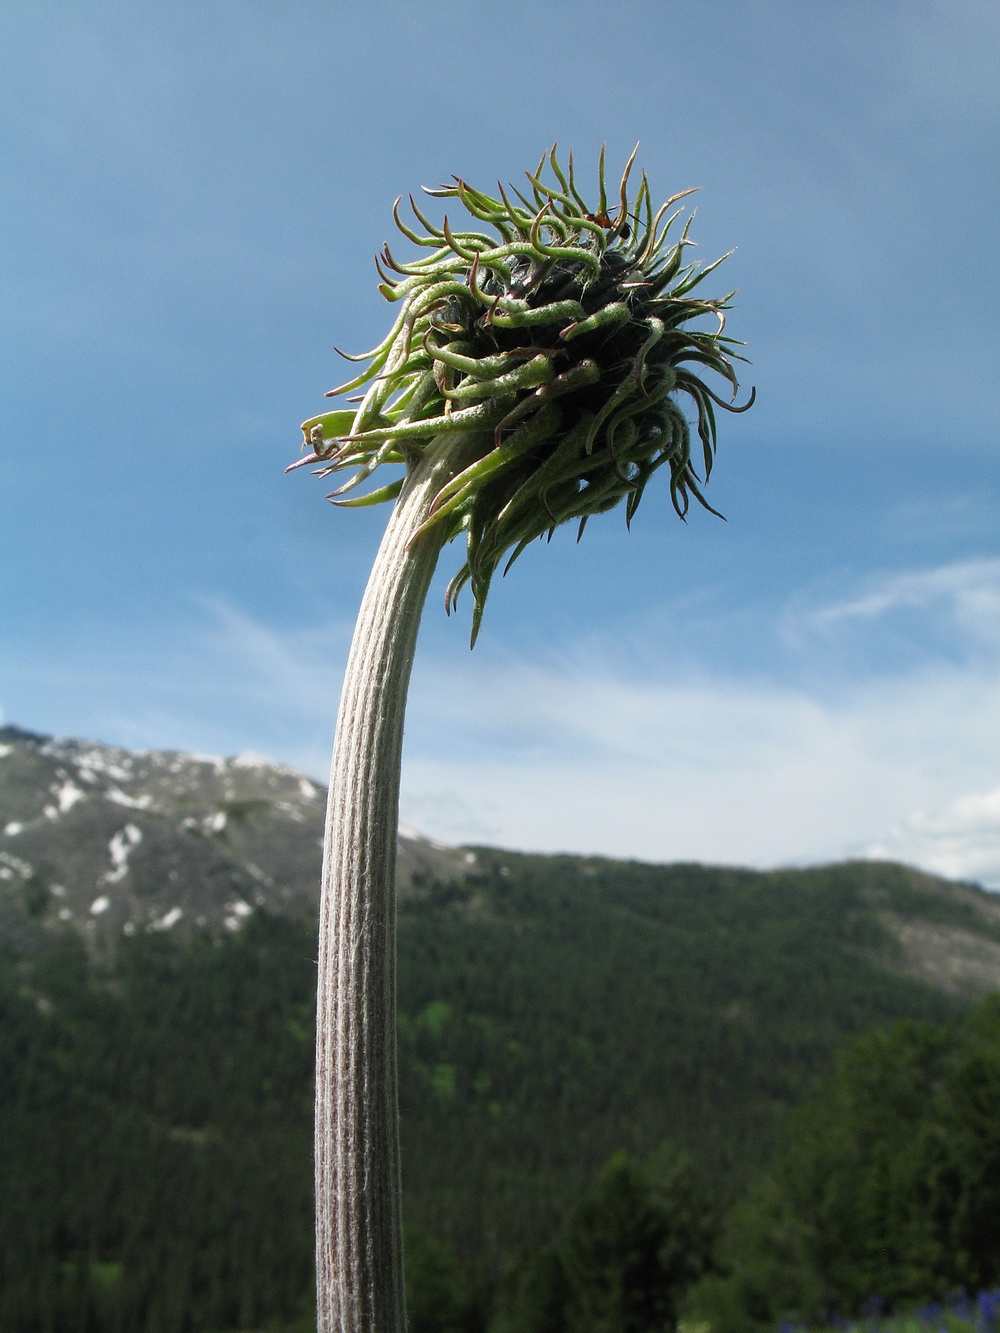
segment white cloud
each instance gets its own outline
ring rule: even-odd
[[[1000,559],[979,559],[954,562],[928,570],[908,571],[873,579],[866,589],[846,599],[835,601],[817,610],[808,619],[815,627],[834,627],[852,622],[873,622],[901,612],[921,613],[924,617],[944,622],[972,640],[1000,645]]]
[[[1000,784],[990,790],[965,794],[938,810],[919,811],[891,829],[878,841],[866,848],[866,855],[907,861],[950,877],[972,880],[1000,891]]]
[[[785,682],[672,666],[638,681],[614,646],[570,664],[496,660],[449,669],[418,659],[411,701],[411,737],[404,770],[403,807],[408,817],[434,836],[459,840],[479,821],[500,844],[543,850],[581,850],[655,860],[690,859],[759,865],[832,859],[849,855],[889,856],[1000,888],[1000,819],[995,788],[1000,776],[1000,559],[981,559],[883,575],[822,605],[787,612]],[[909,666],[885,665],[888,638],[907,640],[921,652]],[[867,668],[844,649],[859,644],[870,650]]]
[[[408,747],[403,780],[403,816],[437,838],[463,839],[469,818],[479,818],[501,845],[546,850],[578,850],[657,860],[685,859],[759,865],[822,860],[865,853],[880,845],[885,829],[906,828],[915,810],[945,808],[962,794],[1000,779],[1000,679],[954,668],[903,681],[895,678],[860,687],[834,703],[822,702],[802,689],[751,687],[731,678],[706,678],[697,683],[632,685],[598,671],[565,672],[507,663],[480,674],[470,670],[450,679],[447,692],[434,692],[417,677],[412,714],[420,743]],[[923,842],[898,835],[895,855],[932,868]],[[448,808],[449,801],[462,802],[460,816]],[[950,873],[969,873],[964,862]]]
[[[211,627],[206,637],[206,647],[242,671],[242,687],[280,704],[293,699],[298,707],[311,710],[328,706],[330,701],[328,667],[330,655],[349,642],[349,628],[343,627],[281,632],[264,624],[222,599],[199,596],[193,599],[210,618]]]
[[[1000,561],[981,559],[885,576],[795,613],[721,614],[719,634],[741,643],[757,632],[751,655],[757,664],[789,625],[772,674],[720,670],[671,658],[660,631],[650,627],[651,644],[597,643],[592,636],[555,657],[506,654],[488,639],[470,656],[463,641],[418,651],[408,711],[401,808],[404,821],[439,841],[483,841],[517,848],[759,865],[813,862],[851,855],[887,856],[1000,887],[1000,639],[996,638]],[[324,779],[346,648],[344,624],[279,630],[218,601],[201,605],[211,618],[196,642],[176,644],[177,662],[199,658],[196,674],[161,659],[156,675],[106,681],[109,708],[128,723],[95,734],[114,742],[145,726],[140,744],[237,753],[251,748]],[[859,658],[843,651],[845,643],[880,646],[903,613],[920,656],[888,667],[876,651]]]
[[[351,626],[342,622],[286,628],[257,619],[222,598],[191,597],[200,616],[146,641],[96,637],[77,657],[67,662],[48,654],[36,659],[25,656],[8,671],[9,680],[21,698],[12,716],[25,725],[62,734],[81,736],[134,749],[175,749],[208,754],[239,755],[251,750],[272,757],[324,780]]]

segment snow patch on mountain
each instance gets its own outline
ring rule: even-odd
[[[112,836],[109,845],[109,852],[113,868],[103,876],[104,881],[111,884],[121,881],[128,873],[128,862],[131,852],[142,840],[142,830],[130,822]]]

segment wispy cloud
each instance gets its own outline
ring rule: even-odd
[[[402,801],[410,819],[439,838],[467,838],[478,822],[500,843],[543,850],[576,849],[648,858],[775,864],[859,855],[887,855],[1000,887],[1000,818],[991,793],[1000,776],[1000,560],[977,560],[876,577],[820,605],[790,607],[783,622],[795,628],[781,684],[693,667],[671,668],[639,680],[592,653],[568,663],[497,660],[449,668],[447,692],[440,690],[438,664],[417,661]],[[887,663],[879,648],[906,616],[906,636],[922,652]],[[859,644],[871,650],[867,669],[847,649]]]
[[[865,849],[867,855],[908,861],[948,876],[976,881],[988,887],[1000,890],[1000,784],[990,790],[966,794],[937,810],[919,810],[886,832],[883,837]]]
[[[233,755],[251,748],[321,778],[325,775],[351,629],[350,622],[288,627],[264,622],[221,597],[192,596],[187,602],[196,612],[172,623],[166,633],[155,627],[145,637],[95,635],[64,660],[47,653],[39,657],[13,652],[3,664],[4,714],[17,723],[140,749],[167,748]]]
[[[213,657],[226,659],[238,673],[241,689],[279,709],[291,707],[293,711],[309,714],[329,708],[331,702],[330,661],[346,650],[351,628],[346,625],[301,628],[283,631],[267,625],[219,597],[199,596],[193,599],[206,615],[202,641],[204,650]],[[339,695],[339,679],[333,691],[333,702]]]
[[[699,683],[635,685],[578,668],[572,675],[509,663],[501,670],[450,679],[446,699],[418,687],[414,699],[415,742],[407,751],[403,790],[404,816],[441,839],[466,837],[470,809],[502,844],[546,850],[584,850],[656,860],[689,859],[762,865],[864,855],[887,829],[898,828],[895,855],[928,866],[925,841],[904,835],[913,811],[946,807],[965,791],[986,786],[1000,775],[1000,679],[953,668],[913,679],[880,681],[835,704],[810,697],[804,689],[748,688],[736,679],[706,678]],[[973,873],[956,862],[950,873]]]
[[[784,612],[798,633],[778,680],[637,655],[589,639],[558,657],[509,653],[488,642],[472,655],[425,644],[417,658],[408,714],[401,810],[404,821],[440,841],[480,841],[520,848],[757,865],[812,862],[852,855],[889,856],[1000,888],[1000,646],[995,630],[1000,561],[981,560],[886,575],[810,607]],[[85,684],[95,700],[93,735],[122,743],[234,753],[250,748],[324,778],[349,634],[346,623],[280,629],[226,602],[201,599],[198,625],[146,663],[117,662]],[[908,632],[931,645],[919,662],[844,672],[840,647],[848,638],[877,643],[901,610],[913,619]],[[746,634],[745,607],[731,633]],[[949,651],[940,648],[944,625]]]
[[[999,558],[957,561],[932,569],[902,572],[872,579],[866,588],[842,600],[834,601],[814,611],[809,619],[816,627],[831,627],[852,622],[875,622],[901,612],[917,612],[952,625],[971,640],[1000,645],[1000,562]]]

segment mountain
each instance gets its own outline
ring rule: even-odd
[[[258,1327],[301,1310],[308,1301],[312,1006],[323,789],[297,773],[261,761],[125,751],[6,728],[0,734],[0,1166],[8,1187],[0,1225],[0,1325],[6,1329],[144,1328],[172,1333]],[[455,1253],[476,1271],[501,1274],[522,1244],[551,1241],[601,1165],[619,1148],[646,1162],[683,1150],[715,1208],[725,1208],[766,1161],[787,1117],[848,1035],[906,1018],[952,1021],[1000,983],[1000,900],[984,891],[883,861],[768,872],[438,846],[401,836],[398,986],[404,1205],[416,1255]]]
[[[256,909],[310,916],[316,913],[326,790],[295,771],[252,756],[224,759],[168,752],[133,752],[69,738],[51,738],[8,726],[0,729],[0,884],[0,936],[24,947],[65,924],[80,930],[99,948],[140,930],[186,935],[193,928],[237,930]],[[469,855],[402,832],[399,842],[400,884],[404,893],[417,874],[446,881],[463,876]]]
[[[54,738],[9,726],[0,729],[0,939],[24,946],[61,926],[71,925],[99,945],[142,931],[185,935],[193,928],[238,930],[256,909],[313,918],[317,908],[326,789],[296,771],[253,755],[222,758],[163,751],[135,752],[68,737]],[[934,910],[900,913],[874,885],[881,873],[876,863],[857,863],[855,873],[870,880],[867,903],[897,946],[882,957],[882,965],[917,976],[947,993],[977,995],[1000,987],[1000,899],[976,887],[901,868],[897,872]],[[402,901],[423,894],[428,883],[459,885],[504,859],[495,849],[444,847],[401,827],[398,844],[399,891]],[[617,863],[599,858],[518,858],[519,864],[580,865],[587,876],[605,876]]]

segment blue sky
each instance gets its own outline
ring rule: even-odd
[[[364,350],[388,327],[370,255],[390,235],[393,198],[456,173],[485,188],[517,178],[556,139],[585,173],[606,139],[610,162],[622,165],[636,140],[655,195],[700,185],[693,235],[705,260],[733,247],[719,288],[740,287],[729,330],[747,341],[759,402],[747,416],[724,419],[709,497],[728,522],[698,512],[681,526],[664,495],[648,495],[629,535],[619,514],[530,550],[493,593],[476,652],[468,653],[468,602],[445,618],[440,593],[458,552],[447,550],[425,618],[411,698],[403,787],[403,819],[439,840],[760,865],[882,854],[1000,887],[1000,466],[997,357],[998,9],[977,1],[618,0],[324,4],[173,0],[165,6],[8,0],[0,25],[5,267],[0,706],[6,722],[135,747],[260,754],[324,775],[350,629],[385,514],[334,511],[309,473],[282,474],[298,450],[298,426],[343,374],[332,345]]]

